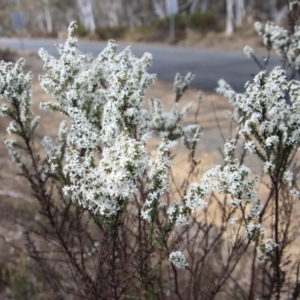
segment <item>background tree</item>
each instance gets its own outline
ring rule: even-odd
[[[138,26],[152,24],[160,20],[166,21],[165,0],[105,0],[101,1],[87,0],[67,0],[63,1],[53,0],[22,0],[16,1],[0,0],[0,12],[1,16],[0,27],[0,31],[5,34],[14,32],[10,16],[11,12],[15,10],[22,10],[25,16],[27,32],[33,35],[39,33],[45,35],[55,35],[58,31],[66,30],[67,26],[71,20],[77,20],[85,33],[94,35],[97,27],[102,28],[112,27],[113,28],[124,28],[131,29]],[[286,14],[286,0],[269,0],[265,1],[253,0],[178,0],[179,8],[179,16],[183,19],[198,13],[193,19],[201,18],[200,12],[203,14],[207,12],[214,15],[227,36],[232,35],[236,28],[243,26],[245,20],[251,23],[256,20],[263,21],[270,20],[278,23],[282,23]],[[186,19],[180,25],[184,24],[188,27]]]

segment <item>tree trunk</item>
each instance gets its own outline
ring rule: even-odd
[[[200,9],[203,13],[204,12],[207,10],[208,6],[208,0],[202,0],[200,4]]]
[[[165,12],[164,11],[164,10],[161,5],[158,1],[159,0],[152,0],[152,5],[153,3],[154,10],[156,14],[160,19],[164,19],[166,16]]]
[[[232,34],[234,30],[233,19],[233,0],[226,0],[226,28],[225,32],[227,36],[233,35]]]
[[[131,27],[131,23],[129,18],[127,9],[126,0],[121,0],[122,2],[123,15],[124,19],[124,23],[125,23],[127,28],[130,28]]]
[[[36,20],[38,27],[42,33],[45,33],[46,31],[45,26],[43,21],[43,17],[41,13],[39,12],[37,12]]]
[[[245,17],[245,9],[244,0],[235,0],[235,13],[236,11],[235,18],[236,18],[235,23],[238,27],[242,26],[244,15]]]
[[[107,21],[107,26],[112,27],[118,27],[119,25],[119,18],[117,13],[118,11],[118,5],[117,1],[106,0]]]
[[[52,19],[49,6],[48,0],[43,0],[44,4],[44,12],[46,24],[46,28],[48,34],[49,33],[53,31]]]
[[[190,7],[190,14],[193,14],[196,10],[197,6],[199,2],[199,0],[193,0]]]
[[[253,17],[254,11],[254,0],[249,0],[247,3],[246,10],[247,14],[246,12],[246,22],[250,24],[253,24],[254,16]]]
[[[275,23],[280,24],[282,23],[287,14],[287,7],[285,6],[280,9],[276,11],[275,17],[274,20],[275,18]]]
[[[77,0],[77,2],[80,12],[80,17],[81,21],[86,29],[87,29],[92,33],[94,33],[96,27],[95,20],[93,12],[93,5],[92,1],[94,0]]]
[[[286,15],[287,13],[287,6],[285,5],[280,9],[277,8],[277,1],[275,0],[270,0],[270,6],[271,20],[278,24],[280,24]]]
[[[276,16],[277,12],[277,0],[269,0],[270,9],[271,19],[273,21],[275,21]]]

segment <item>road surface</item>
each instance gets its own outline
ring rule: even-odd
[[[191,85],[194,88],[210,92],[214,92],[217,85],[217,81],[222,78],[226,80],[236,91],[243,92],[245,83],[253,78],[253,74],[257,74],[259,70],[256,64],[244,55],[242,49],[240,53],[234,53],[216,50],[205,49],[200,50],[161,45],[136,44],[132,46],[132,50],[135,55],[139,57],[145,52],[150,52],[153,56],[153,64],[149,70],[149,72],[157,74],[158,79],[173,82],[174,77],[177,72],[183,75],[190,71],[196,75]],[[53,55],[58,55],[54,44],[56,41],[52,40],[33,40],[27,39],[22,41],[15,39],[0,38],[0,46],[6,46],[19,49],[22,48],[26,50],[37,51],[41,46]],[[107,43],[99,42],[90,42],[80,41],[80,50],[85,53],[90,52],[95,58],[104,48]],[[279,57],[271,57],[268,70],[281,63]],[[120,44],[119,47],[120,50],[128,45]]]

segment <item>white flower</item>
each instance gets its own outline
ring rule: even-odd
[[[265,262],[263,261],[267,261],[270,257],[270,256],[274,251],[277,246],[278,248],[278,244],[276,244],[273,240],[269,239],[268,239],[264,242],[263,242],[259,245],[259,249],[261,253],[260,257],[259,255],[259,260]]]
[[[260,224],[252,223],[248,223],[246,227],[247,229],[247,236],[250,240],[252,238],[254,233],[256,233],[256,231],[260,231],[262,229],[262,225]]]
[[[178,101],[181,97],[185,91],[188,87],[190,83],[194,78],[194,74],[193,74],[190,72],[183,78],[178,72],[175,76],[174,84],[175,96],[175,100]]]
[[[153,210],[150,208],[151,209],[143,210],[142,209],[141,215],[142,219],[143,219],[150,223],[152,220],[152,219],[149,213]]]
[[[170,253],[169,258],[169,260],[175,267],[180,268],[184,268],[188,267],[188,263],[187,263],[185,258],[181,251],[178,251]]]
[[[244,53],[248,58],[252,58],[254,54],[254,52],[253,48],[247,45],[247,46],[244,47]]]
[[[294,175],[290,170],[286,170],[284,173],[284,179],[288,182],[289,186],[293,186],[292,185],[294,179]]]
[[[262,26],[261,22],[258,22],[258,21],[254,23],[254,27],[256,31],[259,35],[262,35],[263,33]]]
[[[266,163],[265,161],[264,167],[263,169],[266,174],[268,174],[272,172],[274,170],[275,166],[272,162],[267,161]]]
[[[145,206],[150,207],[159,200],[160,197],[169,190],[169,181],[168,176],[171,165],[171,161],[168,155],[169,151],[175,144],[171,142],[166,139],[164,139],[159,146],[157,152],[157,156],[156,160],[149,160],[149,165],[150,169],[148,173],[148,196],[145,202]]]
[[[182,139],[185,146],[194,153],[197,146],[200,140],[200,138],[202,135],[202,128],[197,124],[192,124],[183,128],[183,132],[182,130],[183,135]]]
[[[271,136],[267,138],[265,142],[266,147],[270,147],[279,143],[279,137],[277,136]]]
[[[200,184],[196,183],[193,183],[189,188],[189,189],[186,196],[185,197],[186,202],[185,203],[186,207],[188,207],[192,212],[196,212],[199,209],[203,210],[206,209],[207,205],[207,203],[203,198],[206,193],[205,192],[205,191]]]
[[[17,163],[18,167],[22,167],[21,156],[21,152],[18,148],[17,150],[16,144],[17,144],[15,140],[13,140],[9,139],[5,141],[5,143],[6,147],[13,161]]]
[[[235,225],[237,222],[237,218],[231,218],[229,221],[230,226],[231,225]]]
[[[290,194],[295,197],[295,198],[299,200],[300,198],[300,192],[297,188],[293,188],[290,190]]]
[[[170,221],[175,223],[176,226],[182,227],[188,224],[187,218],[186,217],[184,213],[184,206],[180,203],[178,201],[174,201],[169,207],[167,211],[167,213],[169,216]]]
[[[233,153],[236,148],[236,141],[235,139],[231,139],[227,141],[224,145],[224,149],[225,157],[229,159],[231,158],[229,157],[231,157]]]
[[[246,141],[244,145],[244,146],[247,151],[248,149],[250,153],[255,153],[255,143],[252,141]]]

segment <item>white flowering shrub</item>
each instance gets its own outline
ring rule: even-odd
[[[39,53],[44,62],[45,74],[40,77],[40,83],[44,90],[53,96],[53,102],[41,103],[41,109],[62,114],[67,119],[62,121],[56,140],[46,135],[41,142],[45,152],[44,161],[36,153],[34,141],[35,132],[39,124],[39,117],[34,117],[31,111],[31,76],[22,72],[24,61],[20,60],[15,64],[0,62],[0,93],[8,103],[1,106],[1,114],[13,118],[6,131],[16,138],[5,141],[10,154],[30,183],[35,196],[40,203],[42,214],[49,219],[52,228],[42,234],[46,241],[50,237],[60,246],[48,250],[49,255],[53,250],[63,263],[62,269],[69,267],[70,273],[66,272],[61,279],[54,280],[52,274],[56,272],[50,260],[44,260],[44,251],[39,251],[32,239],[28,236],[29,253],[42,265],[58,296],[64,292],[81,294],[89,299],[119,297],[125,295],[142,295],[139,286],[161,293],[165,293],[162,283],[156,280],[148,282],[147,278],[159,265],[167,263],[171,251],[160,243],[178,239],[177,235],[170,237],[173,231],[188,224],[188,210],[183,201],[170,201],[171,186],[169,173],[172,166],[171,148],[176,146],[176,140],[182,139],[191,160],[194,159],[202,130],[199,124],[185,124],[185,118],[193,103],[180,109],[179,102],[193,77],[190,73],[184,78],[176,74],[174,86],[174,105],[170,112],[165,111],[160,99],[150,99],[150,109],[145,109],[145,91],[156,77],[146,72],[152,61],[151,55],[146,53],[141,59],[134,57],[129,48],[118,53],[116,42],[110,41],[104,51],[93,61],[78,50],[78,40],[72,35],[76,24],[72,23],[69,28],[69,36],[65,44],[57,46],[60,58],[53,57],[42,49]],[[147,151],[147,144],[153,135],[162,139],[155,159]],[[73,274],[84,287],[68,285]],[[57,284],[64,285],[63,289],[56,289]],[[125,248],[125,253],[119,251],[122,244]],[[165,253],[155,258],[155,253]],[[104,259],[99,259],[104,251]],[[200,105],[197,99],[194,104]]]
[[[44,153],[37,153],[35,138],[40,119],[31,112],[31,74],[23,75],[24,60],[19,60],[16,64],[0,62],[0,94],[8,102],[0,107],[1,114],[12,119],[7,129],[12,138],[5,141],[9,153],[30,185],[34,196],[39,203],[41,215],[48,221],[39,224],[40,230],[30,228],[27,237],[27,248],[30,256],[39,264],[58,299],[65,299],[67,294],[83,299],[215,299],[258,297],[269,299],[288,295],[296,299],[300,292],[297,274],[299,261],[286,252],[297,236],[294,210],[300,195],[297,185],[297,152],[300,145],[299,112],[300,83],[296,79],[288,80],[284,69],[279,66],[269,73],[262,71],[246,84],[245,93],[239,95],[223,80],[219,82],[218,92],[229,99],[235,110],[230,117],[238,124],[236,138],[229,137],[224,146],[224,163],[209,170],[200,178],[197,147],[203,131],[198,122],[187,124],[187,115],[194,106],[199,106],[202,100],[201,95],[192,103],[182,107],[180,101],[194,76],[190,73],[183,77],[177,73],[174,84],[174,103],[171,111],[165,111],[163,103],[160,99],[150,98],[149,105],[145,104],[145,92],[156,77],[146,72],[153,59],[147,52],[142,58],[136,58],[128,47],[119,53],[115,41],[109,41],[107,46],[95,60],[78,51],[78,41],[73,35],[76,23],[70,23],[68,41],[58,46],[59,58],[51,56],[44,49],[39,52],[44,62],[45,74],[40,77],[40,84],[46,92],[52,95],[53,101],[40,104],[41,109],[63,115],[64,119],[61,124],[56,139],[46,136],[41,141]],[[297,36],[299,29],[296,25],[292,33],[269,22],[265,28],[256,22],[257,31],[263,36],[265,44],[287,59],[289,66],[298,72],[298,50]],[[190,170],[180,185],[173,178],[173,158],[178,142],[185,147]],[[257,157],[261,163],[263,171],[262,179],[243,164],[246,150]],[[155,158],[149,154],[148,146],[153,138],[160,139]],[[256,189],[261,182],[267,186],[268,194],[262,194]],[[246,47],[245,54],[257,61],[252,48]],[[237,154],[241,145],[245,149],[240,160]],[[37,242],[33,234],[37,234],[41,241]],[[292,4],[291,11],[299,6]]]
[[[227,98],[234,108],[233,113],[229,114],[230,119],[237,123],[237,136],[244,148],[243,159],[246,150],[261,162],[263,177],[268,191],[261,200],[253,192],[255,188],[242,188],[252,205],[248,214],[242,214],[246,225],[248,237],[254,241],[261,253],[259,259],[264,262],[263,270],[269,274],[269,279],[262,279],[262,289],[269,287],[262,297],[268,299],[279,299],[289,297],[296,299],[299,295],[299,285],[290,278],[299,276],[293,273],[299,264],[298,253],[291,253],[288,249],[298,235],[297,223],[294,219],[299,208],[298,199],[298,151],[300,144],[299,120],[300,82],[296,80],[299,75],[299,36],[300,32],[299,19],[300,6],[298,1],[290,1],[289,10],[290,29],[286,29],[269,21],[264,27],[260,22],[255,22],[255,29],[263,38],[263,42],[267,47],[269,54],[261,63],[254,53],[253,48],[246,46],[244,50],[245,54],[256,62],[262,70],[251,81],[246,83],[244,93],[236,93],[224,80],[220,80],[217,92]],[[271,49],[283,58],[283,65],[275,67],[269,74],[264,69],[268,63]],[[250,286],[250,294],[252,298],[261,292],[254,287],[254,280]],[[252,276],[258,273],[253,260],[252,267]],[[241,202],[233,201],[233,205],[240,205]],[[240,187],[231,182],[230,186]],[[237,218],[231,222],[237,224]],[[255,249],[253,258],[257,258]],[[217,180],[217,185],[224,181]],[[245,211],[242,204],[241,209]]]

